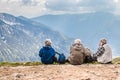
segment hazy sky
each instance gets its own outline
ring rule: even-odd
[[[9,13],[15,15],[22,15],[28,17],[33,17],[42,15],[47,14],[61,14],[68,13],[72,14],[77,13],[89,13],[99,11],[110,12],[116,14],[120,14],[120,0],[0,0],[0,12],[2,13],[4,12]]]

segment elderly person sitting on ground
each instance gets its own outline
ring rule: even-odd
[[[98,50],[94,55],[94,57],[96,57],[98,62],[101,63],[111,63],[112,61],[112,51],[110,47],[107,43],[107,40],[105,39],[101,39],[99,43],[99,47]]]
[[[79,65],[83,63],[85,58],[85,49],[83,45],[82,44],[80,39],[76,39],[75,41],[74,39],[74,42],[72,46],[70,48],[70,56],[68,58],[69,63],[70,61],[70,64],[77,65]]]
[[[51,45],[52,41],[50,39],[46,39],[45,42],[45,46],[42,47],[39,52],[39,56],[41,57],[41,62],[45,64],[54,64],[52,63],[57,61],[57,58],[55,56],[55,51],[52,47]]]

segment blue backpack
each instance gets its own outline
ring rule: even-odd
[[[65,63],[66,59],[65,55],[63,53],[61,54],[57,52],[55,52],[59,55],[58,58],[58,63],[63,64]]]

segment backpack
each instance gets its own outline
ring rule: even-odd
[[[66,59],[65,55],[62,53],[61,54],[57,52],[55,52],[59,55],[58,58],[58,63],[63,64],[65,63]]]
[[[85,63],[88,63],[94,61],[94,60],[92,56],[86,56],[84,60]]]

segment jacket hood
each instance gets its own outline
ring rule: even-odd
[[[74,45],[73,48],[78,51],[80,51],[82,48],[82,44],[80,45]]]
[[[44,46],[43,48],[47,50],[51,49],[53,47],[49,46]]]

